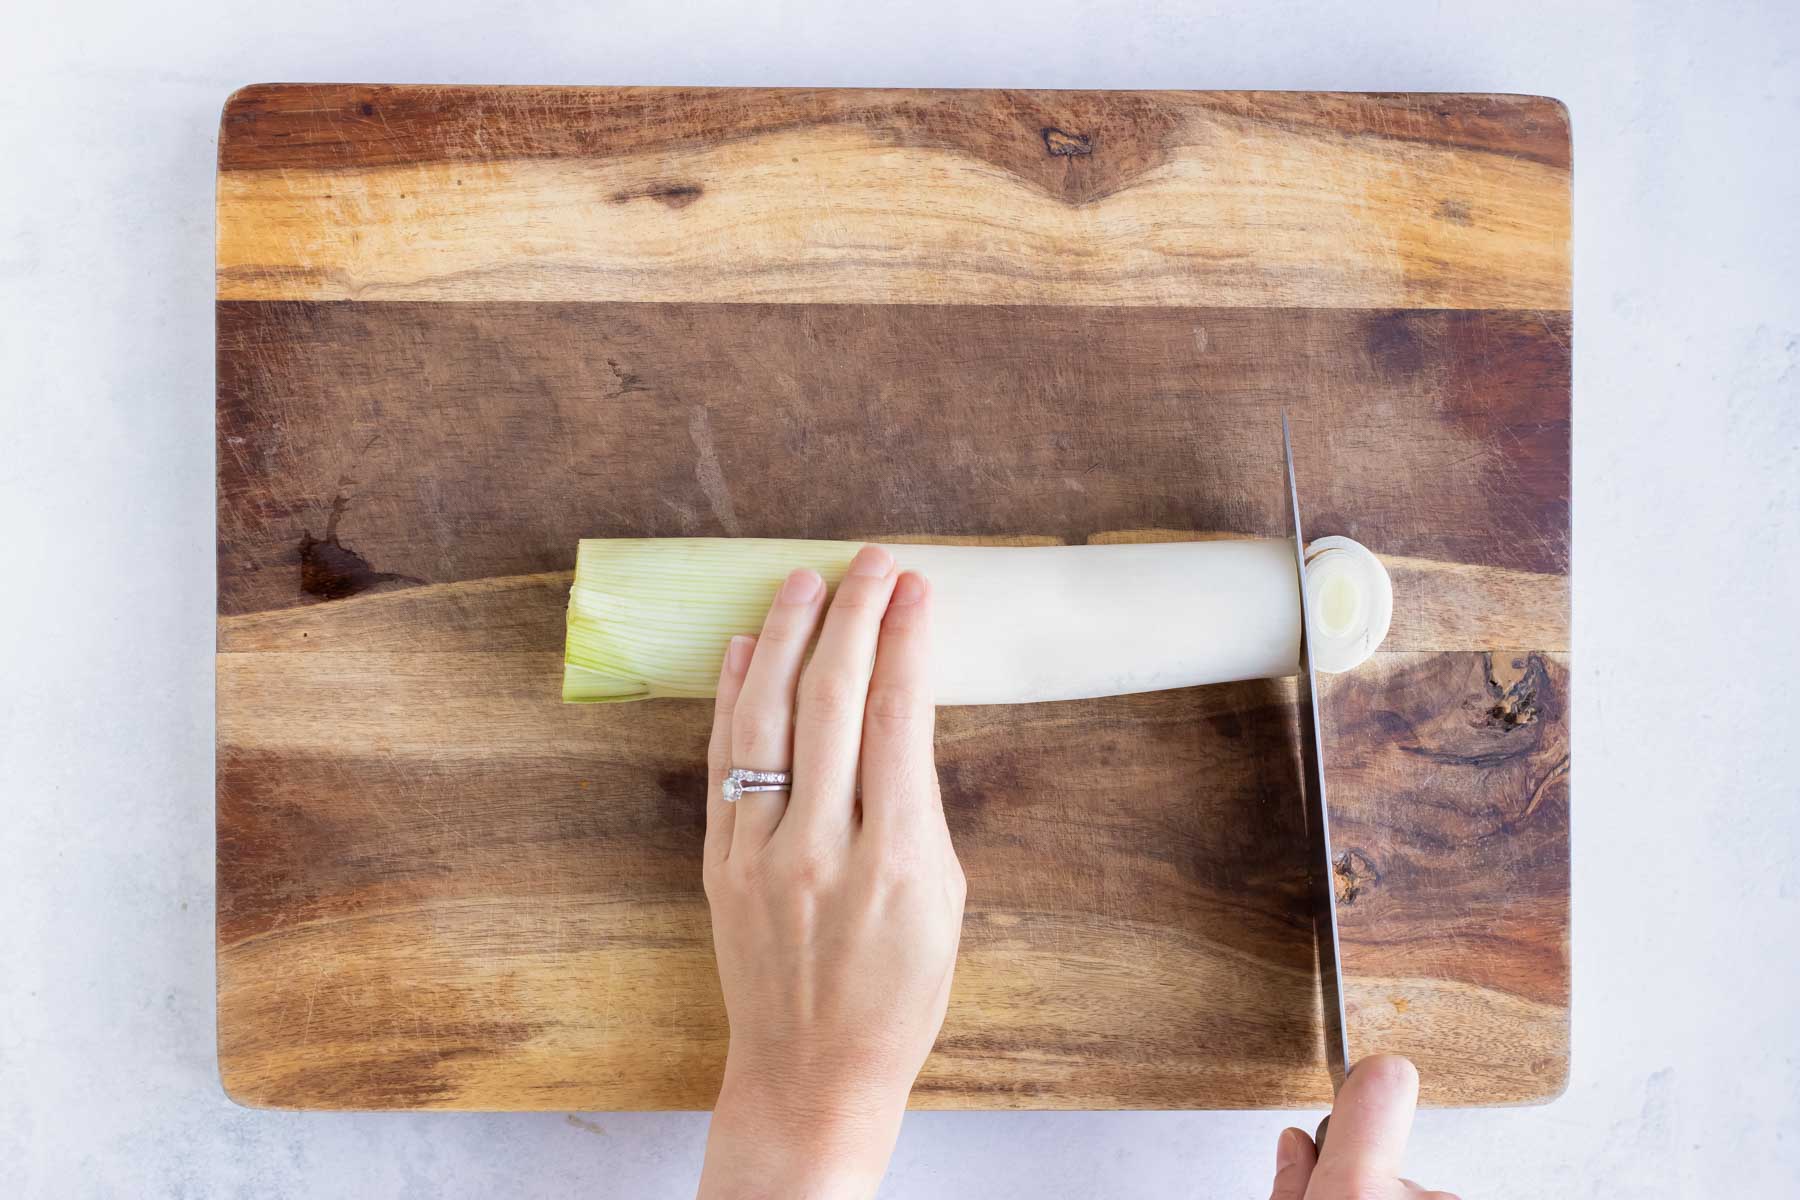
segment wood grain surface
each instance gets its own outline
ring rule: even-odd
[[[222,132],[219,201],[238,218],[219,227],[220,299],[696,301],[1517,308],[1567,309],[1569,219],[1566,117],[1554,101],[1511,97],[1391,98],[1331,97],[1303,118],[1293,97],[1236,97],[1236,104],[1193,93],[569,91],[537,110],[545,91],[344,89],[276,95],[254,88],[234,99]],[[1458,128],[1447,140],[1428,137],[1433,126]]]
[[[1568,1059],[1569,156],[1566,113],[1553,100],[1500,96],[270,87],[241,90],[225,108],[220,149],[218,359],[218,932],[220,1071],[240,1102],[291,1107],[629,1109],[710,1106],[726,1039],[698,870],[708,706],[692,701],[569,707],[558,702],[563,608],[578,537],[719,535],[1070,542],[1283,534],[1279,411],[1290,409],[1308,531],[1354,535],[1384,556],[1396,580],[1394,631],[1374,661],[1328,683],[1325,701],[1353,1050],[1412,1054],[1431,1104],[1531,1103],[1561,1090]],[[1270,1107],[1320,1104],[1328,1096],[1308,919],[1291,682],[1273,681],[1095,701],[943,712],[938,747],[948,815],[971,885],[950,1016],[912,1098],[920,1107]]]

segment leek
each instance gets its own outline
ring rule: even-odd
[[[901,569],[919,570],[933,582],[935,610],[934,686],[940,704],[1022,703],[1130,693],[1295,674],[1300,656],[1300,599],[1291,540],[1221,541],[1038,547],[888,545]],[[812,567],[834,586],[862,543],[831,541],[690,538],[582,540],[568,609],[563,698],[572,702],[712,696],[728,638],[757,631],[782,580],[795,568]],[[1346,671],[1366,659],[1385,637],[1392,610],[1391,585],[1376,556],[1349,538],[1324,538],[1309,546],[1307,576],[1319,670]]]

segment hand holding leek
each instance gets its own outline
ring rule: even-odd
[[[933,760],[932,589],[918,574],[900,572],[888,551],[870,545],[848,563],[827,614],[825,580],[813,569],[795,570],[779,583],[758,638],[735,637],[722,655],[711,745],[704,875],[731,1035],[725,1076],[708,1139],[700,1196],[873,1196],[887,1163],[912,1084],[943,1023],[959,938],[965,885],[946,827]],[[793,792],[747,793],[734,805],[723,801],[720,784],[728,768],[793,772]],[[805,652],[825,615],[811,659]]]

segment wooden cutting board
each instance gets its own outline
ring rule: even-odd
[[[245,1104],[335,1108],[706,1108],[727,1043],[700,877],[707,703],[559,704],[563,606],[578,537],[717,535],[1068,541],[1284,534],[1279,410],[1290,407],[1308,532],[1358,537],[1390,563],[1396,587],[1393,633],[1374,662],[1329,682],[1325,703],[1353,1051],[1412,1055],[1432,1104],[1541,1102],[1563,1088],[1568,1060],[1570,153],[1566,111],[1553,100],[1513,96],[254,86],[223,112],[218,197],[218,1000],[221,1073]],[[923,1108],[1315,1107],[1328,1099],[1307,908],[1291,681],[1082,702],[944,711],[938,746],[948,817],[970,884],[960,963],[944,1032],[913,1093]]]

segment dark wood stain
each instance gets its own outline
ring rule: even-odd
[[[332,502],[324,536],[316,539],[309,530],[303,530],[297,551],[300,567],[300,590],[310,596],[324,600],[343,599],[386,583],[421,584],[423,579],[397,573],[376,571],[364,557],[342,543],[337,528],[350,502],[349,497],[341,493]]]
[[[1066,157],[1085,156],[1093,153],[1091,140],[1087,135],[1071,133],[1048,126],[1042,132],[1047,151],[1054,156]]]
[[[1440,200],[1434,211],[1434,215],[1443,220],[1462,226],[1469,226],[1473,224],[1470,206],[1464,201],[1448,199]]]
[[[637,199],[651,199],[672,209],[685,208],[703,195],[705,189],[702,185],[687,183],[670,183],[639,189],[616,192],[609,197],[611,203],[625,204]]]
[[[1511,684],[1503,684],[1496,678],[1493,653],[1483,655],[1487,666],[1486,687],[1491,704],[1481,710],[1479,719],[1485,726],[1503,731],[1511,731],[1534,723],[1547,711],[1553,712],[1556,701],[1545,660],[1536,654],[1514,659],[1512,665],[1518,676]]]
[[[1337,903],[1344,906],[1354,905],[1365,890],[1381,883],[1381,873],[1366,851],[1357,846],[1343,851],[1336,856],[1333,864],[1335,893]]]

